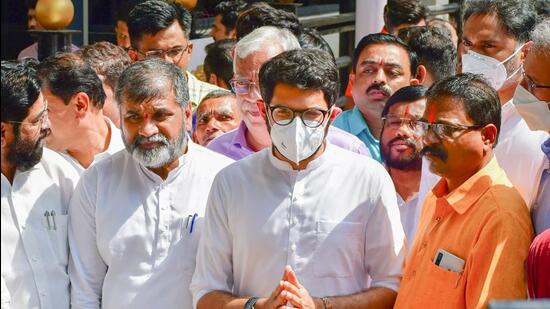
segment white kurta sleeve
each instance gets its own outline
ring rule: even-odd
[[[231,292],[233,287],[232,234],[230,229],[227,210],[230,199],[228,195],[230,189],[225,186],[222,172],[216,176],[211,189],[208,200],[206,209],[204,226],[198,248],[195,271],[190,288],[193,295],[193,308],[195,308],[199,300],[206,294],[212,291],[218,290]]]
[[[378,176],[378,185],[372,185],[372,190],[373,198],[377,198],[366,225],[365,261],[365,266],[372,280],[371,287],[383,287],[391,289],[397,292],[402,274],[402,268],[405,255],[404,238],[404,234],[400,219],[400,215],[397,203],[396,194],[393,184],[390,177],[384,169],[380,166],[379,172],[375,174]]]
[[[10,307],[11,297],[8,289],[3,276],[1,276],[1,285],[0,308],[3,309],[9,309]]]
[[[104,278],[107,270],[107,266],[102,259],[98,250],[96,239],[95,211],[96,209],[96,193],[97,181],[95,173],[85,173],[81,179],[72,197],[69,207],[69,229],[68,233],[70,250],[69,273],[71,284],[71,303],[73,308],[101,308],[102,287]]]

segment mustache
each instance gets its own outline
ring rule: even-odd
[[[384,93],[386,96],[390,96],[391,94],[391,89],[388,85],[376,83],[368,87],[366,93],[368,93],[372,90],[378,90]]]
[[[436,146],[424,146],[422,150],[421,151],[421,155],[425,155],[429,153],[430,154],[441,159],[441,160],[446,161],[447,157],[447,155],[446,151]]]
[[[416,149],[417,147],[416,141],[414,139],[410,138],[408,138],[396,137],[389,141],[388,145],[391,146],[394,142],[401,141],[405,143],[412,148]]]
[[[164,135],[160,134],[156,134],[149,137],[145,137],[140,135],[138,135],[134,141],[133,145],[134,147],[135,148],[145,143],[157,142],[161,143],[166,146],[170,145],[168,140]]]

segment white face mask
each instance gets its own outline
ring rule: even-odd
[[[548,102],[542,101],[540,100],[519,84],[514,94],[513,101],[516,108],[531,130],[537,130],[550,131],[550,112]]]
[[[510,60],[522,49],[524,45],[522,45],[511,55],[503,61],[501,62],[494,58],[471,51],[471,50],[462,55],[462,70],[463,72],[479,74],[483,75],[489,82],[492,87],[496,90],[500,89],[508,79],[515,75],[519,71],[521,67],[519,68],[509,76],[507,76],[507,72],[504,64]]]
[[[274,123],[272,124],[270,133],[273,144],[282,155],[293,162],[297,164],[301,161],[308,158],[314,154],[321,145],[325,136],[325,126],[321,125],[316,128],[312,128],[305,126],[299,117],[295,117],[290,124],[283,126]]]

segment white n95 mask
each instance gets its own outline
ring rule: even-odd
[[[304,125],[302,121],[299,117],[295,117],[290,124],[284,126],[274,123],[272,124],[270,133],[273,144],[282,155],[296,164],[314,154],[321,145],[324,139],[325,135],[324,131],[325,127],[321,125],[315,128],[311,128]]]
[[[503,61],[501,62],[494,58],[474,52],[470,50],[462,56],[462,71],[465,73],[469,73],[480,74],[489,81],[489,83],[494,89],[498,91],[510,77],[514,76],[519,71],[521,67],[519,68],[509,76],[507,76],[507,72],[504,63],[508,62],[511,59],[522,49],[523,45],[522,45],[511,55]]]
[[[550,131],[550,112],[548,102],[542,101],[520,85],[518,85],[514,94],[513,103],[520,114],[531,130],[537,130]]]

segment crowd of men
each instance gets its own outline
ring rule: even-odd
[[[215,42],[207,47],[202,81],[186,69],[194,47],[190,38],[191,14],[177,3],[161,0],[130,1],[116,21],[117,44],[98,42],[71,52],[59,53],[39,62],[32,58],[1,62],[1,92],[1,308],[308,308],[484,308],[494,301],[524,301],[524,306],[550,296],[550,13],[528,0],[469,0],[464,3],[460,33],[446,19],[429,19],[426,8],[416,0],[389,0],[384,10],[383,31],[362,37],[353,52],[346,104],[338,107],[340,79],[334,55],[318,31],[303,28],[296,16],[262,2],[250,4],[235,0],[219,3],[211,33]]]

